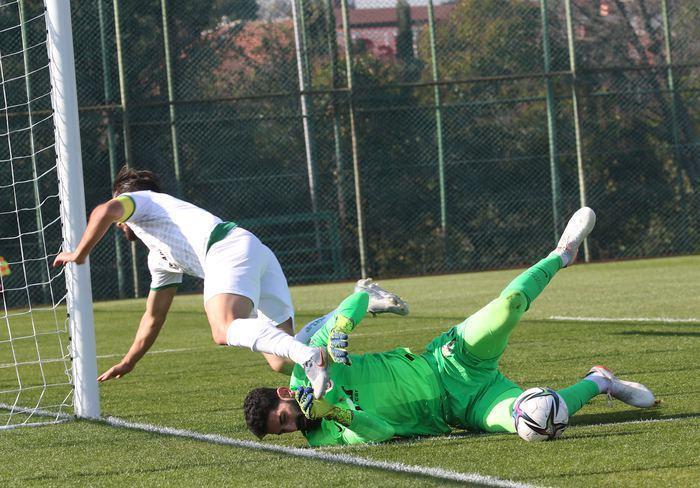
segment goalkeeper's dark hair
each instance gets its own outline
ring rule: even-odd
[[[267,433],[267,421],[270,411],[276,409],[280,402],[276,389],[270,388],[257,388],[249,392],[244,402],[244,413],[247,425],[250,431],[261,440]]]
[[[113,195],[117,196],[123,193],[137,191],[150,190],[155,192],[162,193],[162,191],[158,177],[154,172],[147,170],[139,170],[130,168],[125,165],[119,171],[115,178],[113,188]]]

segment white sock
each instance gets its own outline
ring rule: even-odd
[[[302,328],[294,337],[296,340],[304,344],[308,345],[312,337],[325,323],[335,312],[337,310],[334,310],[323,316],[317,318],[311,321],[302,327]]]
[[[263,352],[290,359],[296,363],[302,365],[314,355],[314,349],[296,340],[290,335],[274,326],[271,322],[263,319],[253,318],[233,320],[227,331],[227,343],[231,346],[249,347],[253,352]]]
[[[610,387],[610,380],[604,376],[595,372],[591,374],[586,376],[585,379],[594,382],[598,387],[600,393],[607,393]]]

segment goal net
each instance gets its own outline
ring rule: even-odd
[[[60,421],[74,415],[94,417],[99,415],[88,265],[52,268],[53,259],[62,248],[74,249],[85,227],[85,212],[79,140],[69,5],[69,0],[17,1],[0,2],[0,257],[0,428]]]

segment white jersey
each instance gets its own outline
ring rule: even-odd
[[[122,219],[133,230],[136,235],[150,250],[148,262],[152,277],[151,289],[181,283],[183,273],[204,279],[204,264],[207,247],[212,231],[223,220],[190,203],[181,200],[167,194],[148,191],[121,193],[120,197],[129,197],[134,203],[133,213]]]

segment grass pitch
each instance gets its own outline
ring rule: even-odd
[[[327,448],[328,452],[490,476],[543,486],[700,486],[700,256],[573,266],[559,273],[517,327],[502,361],[502,371],[525,388],[536,386],[564,387],[576,381],[594,364],[603,363],[620,375],[646,383],[662,402],[658,408],[640,411],[616,402],[610,407],[602,395],[575,415],[563,438],[555,442],[527,444],[514,435],[457,433],[447,437],[424,438],[378,445]],[[356,467],[113,427],[99,422],[78,421],[51,426],[0,431],[0,486],[46,486],[69,485],[112,486],[183,486],[242,485],[265,486],[446,485],[444,480]],[[102,414],[132,421],[250,440],[242,415],[241,402],[251,387],[286,385],[285,377],[270,371],[262,357],[249,351],[213,345],[199,295],[177,297],[168,320],[154,348],[128,377],[101,385]],[[410,302],[411,316],[367,318],[353,334],[353,352],[379,351],[405,345],[418,353],[437,334],[460,321],[495,297],[519,270],[380,281]],[[95,311],[100,372],[117,362],[130,345],[144,306],[143,300],[96,303]],[[298,287],[293,289],[299,324],[328,311],[352,290],[351,283]],[[305,445],[300,434],[266,438],[264,442],[298,447]],[[691,320],[684,322],[663,321],[659,318]],[[569,322],[552,316],[579,318]]]

